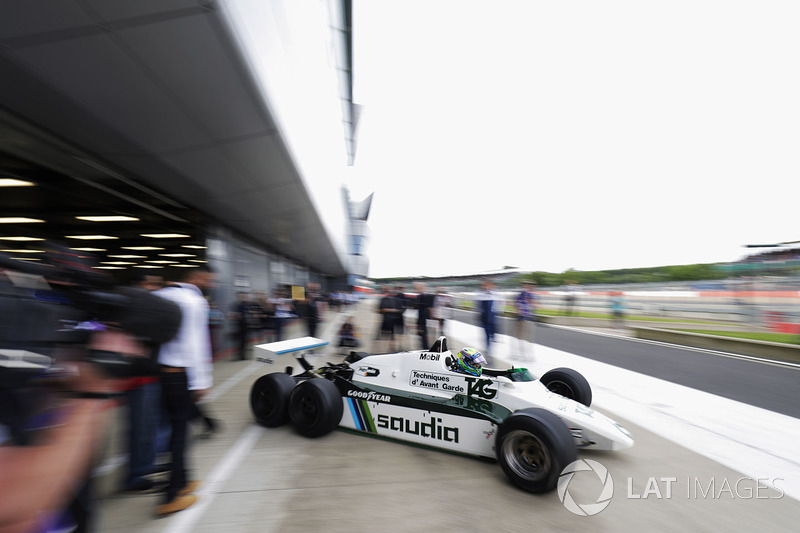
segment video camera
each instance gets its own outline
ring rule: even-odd
[[[32,378],[58,372],[55,354],[72,351],[95,364],[109,377],[133,377],[147,373],[147,362],[104,350],[89,349],[87,344],[93,332],[113,326],[131,335],[145,346],[154,347],[169,341],[176,335],[181,323],[181,310],[176,304],[143,289],[119,286],[113,276],[94,268],[95,258],[87,253],[76,251],[54,243],[46,243],[44,254],[37,254],[37,263],[18,260],[0,252],[0,389],[24,386]]]

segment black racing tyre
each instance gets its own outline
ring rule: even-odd
[[[288,410],[290,394],[295,387],[295,380],[287,373],[271,373],[261,377],[252,385],[250,396],[250,404],[251,410],[257,422],[265,427],[279,427],[288,421]]]
[[[592,397],[592,392],[591,387],[586,379],[578,372],[572,369],[563,367],[551,370],[545,373],[539,380],[551,391],[567,398],[572,399],[588,407],[591,407]]]
[[[338,389],[334,383],[326,379],[312,378],[299,384],[292,392],[289,399],[289,417],[299,433],[304,436],[314,438],[322,436],[330,432],[338,426],[343,414],[343,401]]]
[[[518,411],[510,416],[500,425],[496,439],[496,455],[502,469],[513,484],[526,491],[534,493],[543,493],[555,489],[560,475],[564,468],[577,459],[577,449],[573,436],[559,417],[548,411],[538,408],[530,408]]]

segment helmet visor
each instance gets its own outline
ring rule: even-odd
[[[469,360],[474,364],[484,364],[487,362],[483,355],[481,353],[477,353],[469,357]]]

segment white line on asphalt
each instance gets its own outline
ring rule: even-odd
[[[174,517],[163,531],[167,533],[181,533],[193,531],[195,525],[202,517],[208,507],[214,500],[216,496],[244,458],[248,455],[255,444],[264,435],[265,429],[256,425],[249,425],[237,441],[216,465],[196,494],[200,497],[196,504]]]
[[[218,386],[213,388],[209,394],[200,403],[212,402],[232,388],[248,376],[261,365],[254,361],[226,380]],[[121,454],[108,458],[93,470],[93,477],[101,476],[109,473],[127,464],[128,457],[127,454]]]
[[[745,360],[751,362],[800,369],[800,364],[786,361],[782,361],[746,355],[688,346],[665,342],[646,339],[642,339],[609,333],[589,330],[567,326],[549,324],[548,327],[570,330],[593,335],[612,337],[629,341],[671,347],[735,359]]]
[[[203,399],[202,402],[212,402],[232,388],[261,366],[260,363],[253,361],[231,377],[218,386],[213,388]]]

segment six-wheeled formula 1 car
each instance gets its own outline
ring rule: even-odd
[[[319,339],[305,338],[257,346],[257,359],[281,370],[261,377],[252,385],[250,405],[257,422],[268,427],[276,427],[290,421],[299,433],[308,437],[320,437],[338,427],[470,455],[496,459],[509,479],[520,488],[537,493],[555,489],[561,470],[577,458],[577,449],[619,450],[633,445],[632,435],[616,422],[590,408],[592,393],[589,384],[578,372],[568,368],[556,368],[536,379],[524,368],[497,369],[483,368],[479,376],[459,373],[445,337],[440,337],[429,350],[373,355],[352,352],[344,362],[315,368],[298,352],[327,344]]]

